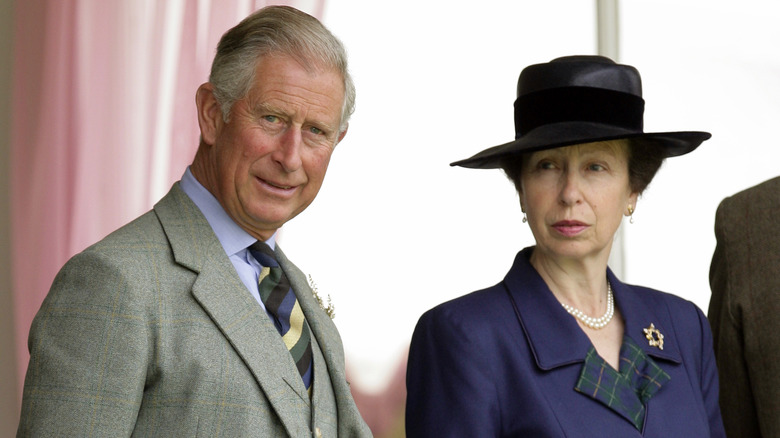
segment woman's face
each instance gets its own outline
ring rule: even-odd
[[[631,192],[629,184],[628,161],[628,144],[624,140],[583,144],[547,150],[531,153],[524,161],[521,174],[520,201],[537,244],[538,255],[560,260],[596,258],[607,262],[614,235],[620,224],[623,216],[628,214],[628,206],[636,206],[637,194]]]

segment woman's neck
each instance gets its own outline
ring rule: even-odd
[[[589,315],[601,315],[605,310],[607,298],[607,281],[606,276],[607,260],[599,257],[573,259],[553,257],[535,249],[530,258],[530,262],[559,301],[574,307]]]

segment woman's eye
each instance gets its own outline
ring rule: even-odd
[[[605,168],[603,165],[599,164],[592,164],[588,166],[589,170],[598,172],[601,171],[605,170]]]
[[[554,169],[555,167],[554,163],[553,163],[549,161],[541,161],[538,165],[539,168],[542,169]]]

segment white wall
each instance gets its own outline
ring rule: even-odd
[[[768,0],[729,1],[719,0],[655,0],[651,2],[623,1],[621,13],[623,60],[637,66],[643,75],[646,101],[645,130],[706,130],[714,135],[695,153],[668,161],[638,206],[634,225],[626,227],[627,280],[672,292],[692,300],[705,310],[709,302],[709,264],[715,245],[713,228],[716,207],[723,198],[762,181],[780,175],[780,142],[774,137],[780,116],[780,32],[780,3]]]

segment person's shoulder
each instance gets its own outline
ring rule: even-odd
[[[90,283],[100,282],[107,278],[113,281],[130,282],[134,283],[147,281],[158,273],[160,265],[171,258],[171,250],[161,226],[154,214],[150,211],[113,231],[98,241],[68,259],[59,271],[53,286],[67,284],[80,278],[89,278]]]
[[[705,316],[703,312],[694,302],[675,294],[654,289],[649,287],[633,285],[628,285],[629,287],[645,305],[659,312],[668,312],[669,316],[675,321],[687,321],[699,324],[699,320]]]
[[[126,254],[131,254],[140,250],[149,249],[150,244],[164,238],[164,233],[159,220],[152,211],[148,211],[135,219],[111,232],[101,239],[92,245],[86,248],[84,252],[94,252]]]
[[[778,176],[745,189],[725,198],[720,204],[725,208],[740,208],[745,205],[756,205],[756,203],[766,204],[768,202],[774,204],[780,204],[780,176]]]
[[[161,266],[167,266],[170,255],[164,245],[153,241],[153,235],[165,235],[160,231],[154,231],[154,227],[139,227],[139,222],[148,221],[150,215],[146,214],[126,225],[121,227],[94,244],[73,256],[58,270],[44,304],[49,304],[41,307],[41,314],[66,302],[68,306],[87,305],[92,308],[117,306],[121,303],[139,302],[139,296],[150,297],[155,285],[170,281],[170,271],[161,282]]]
[[[497,305],[499,301],[506,298],[503,285],[500,283],[493,286],[472,292],[463,295],[444,302],[434,307],[429,311],[442,312],[453,312],[472,311],[475,309],[483,309],[487,306]]]
[[[780,195],[780,176],[770,179],[748,188],[734,195],[735,197],[756,196],[769,196],[776,198],[779,193]]]
[[[657,290],[652,288],[640,286],[629,286],[644,304],[658,317],[662,320],[666,319],[668,324],[673,327],[678,342],[689,345],[694,348],[707,338],[711,336],[709,326],[704,312],[692,301],[672,293]]]
[[[192,217],[181,213],[182,209],[191,209],[196,208],[189,198],[180,187],[179,183],[175,183],[169,192],[155,204],[154,208],[145,212],[111,232],[89,247],[83,252],[114,253],[121,255],[132,255],[139,251],[147,251],[151,249],[159,249],[162,245],[167,247],[167,237],[163,222],[166,220],[171,223],[171,228],[181,228],[177,222],[192,222]],[[165,218],[161,217],[160,209],[170,212]],[[176,220],[170,219],[171,215],[177,216]]]
[[[452,324],[473,326],[478,325],[492,324],[492,318],[486,316],[494,316],[511,308],[504,286],[500,283],[493,286],[466,294],[439,304],[428,310],[421,316],[419,324]]]

